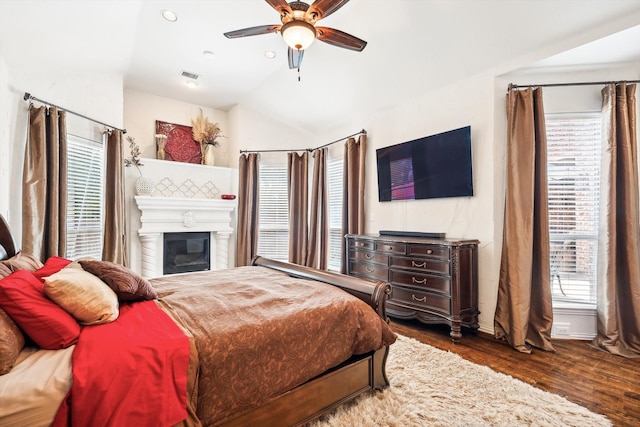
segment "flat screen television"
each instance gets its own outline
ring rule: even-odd
[[[410,200],[469,196],[473,196],[472,164],[470,126],[433,135],[376,150],[377,164],[379,201]]]

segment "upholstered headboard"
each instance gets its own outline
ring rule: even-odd
[[[2,215],[0,215],[0,260],[7,259],[15,255],[16,253],[16,248],[15,241],[12,234],[8,224]]]

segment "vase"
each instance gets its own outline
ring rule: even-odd
[[[150,195],[154,192],[155,186],[154,181],[149,178],[143,177],[145,176],[140,176],[136,181],[135,186],[137,195]]]
[[[205,146],[203,156],[203,164],[213,166],[215,163],[215,155],[214,148],[215,148],[213,144],[205,144]]]

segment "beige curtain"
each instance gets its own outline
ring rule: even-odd
[[[547,177],[546,136],[543,106],[542,89],[538,89],[510,90],[508,94],[508,117],[506,189],[502,254],[497,304],[494,321],[496,338],[507,340],[512,347],[521,352],[530,353],[530,345],[549,351],[554,351],[549,338],[553,319],[550,282]]]
[[[103,244],[102,259],[124,265],[126,264],[126,234],[124,184],[124,164],[123,133],[118,129],[107,132],[106,150],[105,201]]]
[[[356,141],[354,138],[349,138],[345,144],[344,159],[343,182],[343,199],[342,228],[343,234],[364,234],[365,226],[364,201],[365,175],[366,135],[362,134]],[[341,272],[346,274],[346,268],[345,239],[342,239],[341,246]]]
[[[308,237],[308,200],[309,196],[308,167],[308,151],[300,155],[292,151],[288,155],[288,187],[289,209],[289,261],[296,264],[304,265],[307,259]]]
[[[615,354],[627,357],[640,357],[640,227],[637,140],[635,85],[622,84],[608,85],[602,90],[603,150],[601,173],[600,230],[598,256],[598,282],[597,317],[598,334],[592,343],[597,347]]]
[[[311,267],[326,270],[328,263],[329,229],[328,208],[327,167],[327,148],[321,148],[313,151],[314,166],[312,184],[311,207],[309,225],[309,234],[306,261],[305,265]]]
[[[22,250],[33,255],[43,261],[52,256],[64,256],[66,248],[67,158],[66,113],[53,107],[49,108],[42,106],[37,108],[30,104],[29,111],[29,123],[23,171],[22,228]]]
[[[259,189],[259,153],[240,154],[239,163],[239,184],[238,207],[238,231],[236,255],[236,266],[246,266],[250,264],[258,249]]]

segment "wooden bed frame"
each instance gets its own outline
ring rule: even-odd
[[[254,425],[267,426],[300,426],[314,420],[362,394],[375,389],[379,390],[388,386],[389,382],[386,375],[386,361],[390,347],[386,346],[376,351],[353,357],[348,360],[313,379],[272,399],[264,404],[247,412],[242,413],[220,425],[225,427]],[[388,321],[386,314],[386,303],[391,291],[390,284],[383,282],[377,282],[277,261],[257,256],[252,261],[252,265],[267,267],[284,272],[294,277],[320,281],[336,286],[368,303],[383,320]],[[18,252],[10,229],[4,218],[0,214],[0,260],[11,257]]]

